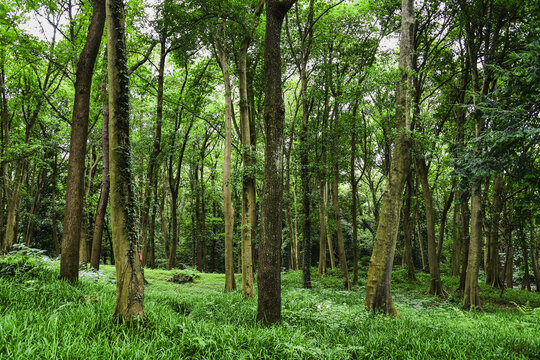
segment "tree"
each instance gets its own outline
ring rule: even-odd
[[[93,12],[84,49],[81,53],[77,67],[75,87],[75,98],[73,108],[73,112],[67,187],[66,192],[66,206],[65,211],[62,244],[62,253],[60,271],[60,278],[72,282],[78,281],[79,251],[82,217],[83,219],[84,174],[84,170],[88,132],[88,123],[91,87],[95,61],[99,51],[105,20],[105,0],[93,0]]]
[[[283,149],[284,105],[281,81],[281,52],[280,48],[282,24],[285,16],[297,0],[268,0],[266,4],[266,25],[264,47],[264,126],[266,135],[264,173],[264,181],[261,204],[261,214],[262,212],[258,287],[259,291],[257,320],[268,325],[281,321],[281,268],[280,255],[282,235],[282,218],[281,213],[283,193]]]
[[[402,18],[399,66],[401,71],[401,75],[396,96],[396,114],[397,126],[400,132],[395,143],[387,185],[383,196],[381,214],[378,225],[368,272],[368,282],[366,288],[365,308],[372,311],[381,311],[387,314],[398,315],[391,296],[391,279],[394,254],[397,240],[404,184],[409,172],[411,160],[410,117],[410,101],[412,61],[414,45],[415,18],[413,0],[402,0]]]
[[[111,220],[116,272],[116,298],[114,310],[114,316],[121,321],[129,322],[145,319],[144,308],[144,281],[137,249],[137,239],[132,184],[131,161],[129,131],[129,81],[126,52],[124,21],[124,7],[123,0],[106,0],[107,23],[109,103],[109,136],[110,188]]]

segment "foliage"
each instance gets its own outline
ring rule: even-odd
[[[423,294],[428,276],[421,276],[419,282],[410,283],[408,291],[400,285],[409,282],[398,271],[394,275],[398,285],[394,289],[401,318],[390,318],[365,312],[362,307],[364,292],[363,285],[347,292],[335,288],[343,285],[339,273],[313,277],[314,289],[310,291],[299,289],[301,274],[298,270],[283,275],[283,322],[281,326],[266,328],[256,324],[256,302],[242,299],[240,292],[223,293],[223,274],[204,274],[194,283],[179,285],[166,282],[173,273],[162,270],[144,270],[150,284],[146,286],[145,302],[149,321],[129,328],[114,323],[110,315],[114,300],[114,268],[106,266],[98,277],[83,276],[75,286],[59,281],[54,276],[19,279],[0,277],[0,310],[4,316],[0,319],[0,352],[10,358],[86,358],[91,359],[125,357],[136,359],[148,358],[239,359],[263,358],[270,359],[311,359],[432,358],[525,359],[539,356],[539,294],[532,294],[529,306],[513,294],[508,294],[508,306],[494,306],[492,311],[484,313],[464,312],[451,302]],[[14,254],[3,259],[3,263],[24,255]]]

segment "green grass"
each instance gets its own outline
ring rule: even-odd
[[[395,271],[393,285],[394,298],[401,318],[370,314],[363,309],[365,290],[365,268],[352,291],[344,291],[338,270],[326,276],[313,275],[314,290],[301,289],[301,272],[283,273],[282,325],[266,328],[256,322],[256,300],[245,301],[239,292],[223,293],[224,276],[220,274],[201,274],[190,271],[190,275],[197,275],[193,283],[179,285],[167,281],[174,274],[186,271],[144,270],[149,284],[145,288],[145,308],[148,319],[146,323],[130,328],[114,323],[111,315],[115,297],[114,268],[105,266],[99,274],[84,272],[75,286],[58,280],[58,263],[46,259],[17,255],[0,258],[0,359],[330,359],[540,359],[540,294],[506,290],[501,301],[498,291],[481,285],[481,297],[487,300],[485,312],[465,312],[460,309],[459,295],[452,291],[447,299],[439,299],[425,294],[429,280],[427,274],[418,274],[418,280],[409,282],[402,270]],[[457,278],[444,278],[445,286],[450,290],[457,288]]]

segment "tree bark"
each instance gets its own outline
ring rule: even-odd
[[[70,153],[68,167],[68,176],[66,194],[66,202],[62,241],[62,252],[60,268],[60,278],[70,282],[78,281],[79,257],[79,249],[81,226],[83,215],[84,173],[86,150],[86,144],[88,136],[88,123],[91,87],[95,61],[99,51],[106,15],[105,0],[94,0],[92,17],[85,45],[80,55],[76,72],[75,95],[71,128]]]
[[[414,228],[415,218],[411,223],[411,215],[410,217],[411,209],[412,185],[411,175],[409,174],[406,181],[405,206],[403,212],[403,223],[404,241],[403,260],[402,262],[407,269],[409,279],[415,279],[415,271],[413,259],[412,254],[412,245],[411,241],[412,235],[412,229]]]
[[[152,152],[149,158],[147,172],[147,178],[148,184],[144,196],[144,202],[142,207],[141,222],[142,265],[146,267],[148,254],[148,237],[153,237],[153,233],[149,235],[149,213],[152,206],[154,208],[156,199],[152,199],[153,190],[156,186],[157,180],[156,167],[158,166],[157,159],[161,152],[162,123],[163,119],[163,103],[164,85],[166,58],[168,53],[166,47],[166,36],[160,33],[160,55],[158,73],[157,104],[156,102],[156,117],[155,132]]]
[[[344,281],[344,289],[351,290],[351,284],[349,276],[348,267],[345,250],[344,243],[341,221],[341,215],[339,206],[338,181],[338,176],[337,161],[334,164],[334,178],[332,183],[333,189],[332,193],[334,210],[334,217],[336,228],[337,242],[339,261],[342,274]]]
[[[500,176],[495,176],[493,183],[493,205],[491,217],[489,243],[488,241],[489,261],[486,270],[486,283],[487,283],[494,287],[501,288],[503,285],[500,275],[499,243],[499,237],[500,215],[503,208],[504,194],[504,179]]]
[[[109,125],[109,107],[107,90],[105,80],[101,84],[102,106],[103,110],[102,127],[102,178],[100,195],[96,212],[93,234],[91,260],[90,266],[92,269],[99,270],[101,249],[106,212],[108,202],[110,186],[109,173],[109,135],[108,131]]]
[[[234,276],[233,242],[234,222],[234,209],[232,204],[231,191],[231,146],[232,142],[231,138],[232,112],[231,89],[226,47],[226,41],[221,39],[217,34],[216,41],[219,61],[223,76],[225,91],[225,142],[224,157],[223,184],[225,235],[225,291],[232,291],[236,289],[236,284]]]
[[[416,168],[419,180],[422,186],[423,194],[425,205],[427,228],[428,258],[430,277],[429,294],[442,296],[446,295],[444,290],[442,284],[435,240],[435,220],[432,196],[428,180],[428,170],[424,157],[417,157],[416,162]]]
[[[281,53],[280,49],[282,24],[285,16],[296,0],[267,0],[266,5],[266,25],[264,45],[264,124],[266,136],[265,151],[264,178],[261,207],[261,230],[258,285],[259,290],[257,319],[266,325],[275,324],[281,320],[281,261],[280,257],[282,237],[282,216],[281,212],[283,193],[283,139],[284,117],[285,113],[281,79]]]
[[[327,249],[327,235],[326,212],[326,195],[327,197],[326,184],[327,184],[325,180],[320,180],[319,185],[320,196],[319,205],[319,214],[320,228],[319,247],[320,245],[319,254],[319,262],[318,273],[324,275],[327,273],[326,249]]]
[[[122,0],[107,0],[106,5],[107,12],[108,70],[109,96],[109,133],[110,193],[112,235],[116,268],[116,297],[114,309],[114,316],[119,320],[128,323],[144,319],[144,281],[137,249],[136,219],[132,183],[129,131],[129,79],[127,65],[124,20],[124,5]]]
[[[403,190],[406,178],[410,171],[411,155],[411,140],[409,135],[410,127],[410,101],[411,77],[414,44],[415,18],[413,0],[402,0],[402,29],[401,33],[399,66],[401,71],[401,76],[396,95],[396,116],[399,132],[394,148],[387,185],[383,197],[383,201],[372,254],[369,266],[365,305],[368,310],[375,311],[381,311],[387,314],[398,315],[391,296],[391,282],[392,268],[399,227]]]

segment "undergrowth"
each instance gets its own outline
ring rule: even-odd
[[[417,274],[417,280],[408,280],[403,270],[394,271],[393,292],[400,318],[370,314],[363,309],[365,290],[365,268],[351,291],[345,290],[338,270],[324,276],[313,273],[313,290],[301,289],[301,272],[283,273],[282,290],[282,325],[265,328],[256,322],[257,300],[243,300],[240,291],[223,293],[224,275],[198,273],[192,270],[145,270],[145,276],[149,283],[145,289],[145,308],[148,321],[130,329],[111,321],[115,295],[114,268],[105,266],[101,272],[81,272],[80,281],[73,285],[58,280],[58,262],[37,255],[20,252],[0,258],[0,359],[529,359],[540,358],[540,295],[506,290],[502,297],[507,307],[491,300],[499,295],[497,291],[481,285],[481,295],[492,307],[482,312],[465,312],[460,309],[459,296],[455,291],[457,279],[446,277],[442,280],[452,295],[442,300],[425,294],[429,280],[427,274]],[[194,278],[193,283],[175,284],[167,281],[175,274],[187,274]]]

